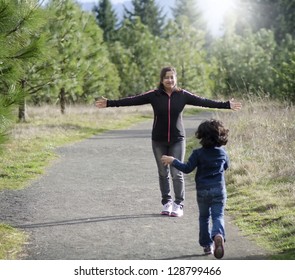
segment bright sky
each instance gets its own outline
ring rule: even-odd
[[[218,33],[218,29],[219,29],[224,17],[226,13],[230,12],[230,10],[232,10],[235,5],[236,0],[195,0],[198,4],[201,9],[203,10],[205,19],[208,21],[208,24],[213,33]],[[122,3],[129,0],[110,0],[112,4],[115,4]],[[96,3],[99,1],[97,0],[77,0],[80,2],[91,2]],[[161,0],[158,1],[158,3],[161,4]]]
[[[114,4],[121,3],[127,0],[112,0],[110,1]]]
[[[208,21],[208,24],[210,28],[214,34],[218,33],[219,28],[223,21],[225,14],[229,12],[234,8],[236,0],[196,0],[200,8],[203,10],[205,19]],[[123,2],[127,0],[111,0],[112,3],[115,4]]]

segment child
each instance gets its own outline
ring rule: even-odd
[[[221,146],[226,145],[228,138],[228,134],[229,130],[224,127],[221,121],[212,119],[202,122],[195,133],[196,138],[200,140],[202,147],[193,151],[189,158],[187,163],[183,163],[173,157],[165,155],[161,158],[162,162],[165,166],[170,164],[179,170],[185,173],[190,173],[197,167],[195,178],[197,194],[197,200],[199,211],[199,243],[203,248],[206,255],[213,254],[213,242],[214,244],[214,256],[220,260],[224,255],[224,240],[225,236],[224,221],[224,211],[226,200],[226,190],[224,172],[229,167],[229,159],[227,153]],[[212,228],[210,233],[209,226],[210,215],[212,219]]]

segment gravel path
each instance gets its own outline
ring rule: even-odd
[[[159,215],[161,208],[156,165],[152,152],[150,138],[152,122],[149,120],[124,130],[111,131],[93,137],[76,144],[64,146],[57,150],[60,157],[52,166],[47,169],[45,174],[22,191],[5,191],[1,193],[0,202],[0,217],[1,221],[24,230],[29,234],[30,238],[23,255],[22,259],[45,260],[58,259],[62,260],[97,259],[127,260],[178,259],[213,259],[213,256],[204,256],[201,248],[198,244],[198,212],[195,197],[195,187],[190,178],[186,174],[186,199],[184,216],[180,218],[173,218]],[[225,259],[267,259],[267,252],[260,248],[247,237],[242,236],[238,229],[232,224],[230,217],[226,217],[226,224],[227,236]],[[185,125],[187,129],[187,136],[192,135],[200,120],[209,116],[205,114],[185,118]]]

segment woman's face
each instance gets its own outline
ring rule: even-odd
[[[164,86],[165,90],[172,90],[176,85],[177,80],[176,77],[175,73],[172,71],[167,71],[164,77],[163,76],[163,80],[162,82]]]

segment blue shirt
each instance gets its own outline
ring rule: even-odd
[[[197,169],[195,179],[197,189],[209,187],[225,187],[224,171],[228,168],[229,164],[229,158],[226,152],[222,147],[204,148],[203,147],[193,151],[189,158],[187,163],[183,163],[177,159],[172,162],[172,166],[185,173],[191,173],[196,167]]]

